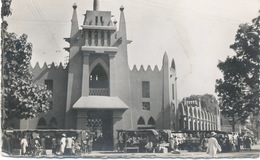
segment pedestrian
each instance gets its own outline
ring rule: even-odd
[[[57,152],[56,147],[57,147],[56,144],[57,146],[56,142],[56,138],[54,136],[52,139],[52,148],[51,146],[52,150],[52,153],[55,154],[56,154],[56,150]]]
[[[33,141],[34,146],[33,147],[34,155],[38,155],[40,152],[41,146],[40,141],[40,137],[37,135]]]
[[[211,132],[211,138],[209,138],[208,143],[208,147],[206,152],[212,157],[216,157],[217,153],[217,151],[221,152],[222,151],[220,146],[216,138],[215,137],[217,134],[215,132]]]
[[[66,155],[72,155],[72,149],[74,146],[74,142],[71,136],[68,136],[66,139],[66,144],[65,151]]]
[[[66,134],[62,134],[62,137],[60,143],[60,154],[63,155],[65,151],[66,143]]]
[[[93,140],[93,135],[90,135],[87,142],[87,150],[89,154],[92,152]]]
[[[25,155],[26,154],[26,150],[28,146],[28,142],[26,134],[25,136],[24,134],[23,138],[22,138],[20,143],[21,147],[21,151],[22,155]]]
[[[45,136],[42,136],[41,141],[41,145],[44,150],[45,148],[46,140]]]

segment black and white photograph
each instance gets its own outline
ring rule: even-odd
[[[260,158],[260,7],[260,0],[102,0],[2,0],[1,15],[1,158],[80,158],[103,159],[209,159]]]

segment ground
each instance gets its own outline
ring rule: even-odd
[[[84,154],[80,156],[73,156],[73,158],[83,158],[102,159],[113,159],[117,158],[122,159],[128,158],[138,159],[142,158],[143,159],[160,158],[164,159],[165,158],[192,158],[200,159],[201,158],[211,158],[204,152],[193,152],[181,151],[181,153],[179,154],[165,153],[167,154],[161,153],[125,153],[105,152],[93,152],[90,154]],[[226,159],[227,158],[260,158],[260,142],[257,143],[259,144],[252,146],[252,150],[242,150],[239,152],[219,153],[216,158]],[[51,156],[49,157],[56,158],[64,158],[61,156]],[[21,157],[23,156],[18,156]]]

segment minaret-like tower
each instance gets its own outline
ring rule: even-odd
[[[76,89],[78,84],[81,80],[77,77],[81,77],[80,71],[82,70],[80,66],[82,63],[81,64],[80,48],[80,44],[82,40],[80,38],[80,32],[78,22],[77,13],[76,8],[77,10],[77,6],[75,3],[73,6],[73,13],[71,23],[71,30],[70,37],[64,39],[70,44],[69,48],[63,48],[69,52],[68,76],[67,92],[66,109],[65,128],[74,128],[72,127],[76,125],[76,118],[75,120],[76,113],[71,110],[71,107],[76,101],[80,96],[81,94],[79,89]]]
[[[177,123],[176,118],[177,98],[177,88],[176,79],[177,81],[176,72],[175,63],[173,59],[170,67],[167,53],[165,53],[163,57],[163,64],[162,68],[163,76],[163,93],[162,114],[163,112],[162,118],[163,116],[162,124],[162,128],[164,129],[168,129],[175,130],[177,126],[176,125]]]
[[[66,113],[66,128],[83,129],[94,129],[88,126],[88,121],[94,119],[102,122],[102,129],[104,139],[110,139],[106,137],[112,137],[116,138],[116,129],[124,129],[124,125],[130,126],[131,120],[130,88],[130,79],[127,52],[127,45],[129,42],[126,36],[126,28],[124,14],[124,7],[120,7],[120,17],[119,28],[117,31],[117,21],[111,21],[111,11],[99,11],[99,0],[93,0],[93,10],[86,10],[85,17],[80,29],[79,30],[76,10],[77,6],[73,4],[73,12],[70,38],[66,38],[64,39],[70,43],[70,48],[64,48],[69,52],[68,79]]]

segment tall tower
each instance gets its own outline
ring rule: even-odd
[[[78,28],[78,23],[76,11],[77,6],[73,4],[73,12],[70,38],[64,39],[70,43],[70,48],[66,48],[69,52],[70,56],[68,68],[68,80],[66,113],[66,128],[87,129],[97,132],[103,132],[104,139],[108,140],[112,137],[116,138],[116,130],[124,128],[124,125],[131,122],[129,109],[130,103],[130,96],[129,70],[127,56],[127,46],[128,42],[126,36],[126,28],[123,10],[123,7],[120,8],[121,15],[120,16],[119,29],[117,30],[117,22],[111,20],[111,11],[99,11],[99,0],[93,0],[93,10],[86,10],[84,21],[81,29]],[[98,122],[98,131],[88,125],[90,121]],[[111,148],[110,142],[107,142]]]

